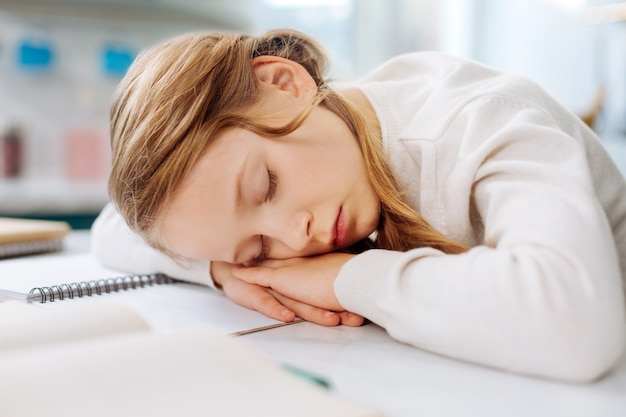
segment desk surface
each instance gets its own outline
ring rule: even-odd
[[[546,417],[626,417],[626,355],[614,371],[596,383],[583,385],[569,384],[511,374],[457,361],[426,352],[392,340],[381,327],[370,324],[357,328],[343,326],[328,328],[305,322],[251,334],[242,337],[274,360],[294,366],[322,377],[341,395],[375,407],[390,417],[444,417],[448,416],[515,417],[519,416]],[[66,245],[67,252],[83,252],[89,250],[89,240],[87,232],[71,232]]]
[[[459,416],[538,417],[583,416],[626,417],[626,355],[622,360],[618,368],[597,383],[584,385],[569,384],[516,375],[461,362],[429,353],[392,340],[382,328],[371,324],[360,328],[339,327],[326,328],[309,323],[301,323],[244,336],[250,342],[270,355],[272,359],[290,364],[317,374],[326,379],[339,394],[373,406],[394,417]]]

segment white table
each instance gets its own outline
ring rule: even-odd
[[[375,407],[390,417],[436,416],[525,417],[626,417],[626,355],[614,371],[596,383],[581,385],[556,382],[502,372],[442,357],[398,342],[390,338],[383,329],[372,324],[357,328],[343,326],[328,328],[305,322],[246,335],[241,337],[265,353],[274,360],[294,366],[322,377],[341,395]],[[67,241],[66,252],[83,252],[89,250],[89,237],[87,232],[72,232]]]
[[[443,417],[447,416],[548,417],[626,417],[626,355],[622,360],[618,368],[596,383],[581,385],[556,382],[502,372],[446,358],[394,341],[379,327],[371,324],[358,328],[341,327],[327,328],[309,323],[301,323],[243,336],[250,342],[270,355],[272,359],[290,364],[314,373],[327,380],[339,394],[373,406],[393,417]]]

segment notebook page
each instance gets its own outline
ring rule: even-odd
[[[338,396],[332,392],[300,379],[278,367],[240,338],[228,337],[207,326],[198,326],[163,335],[146,333],[113,337],[93,343],[87,342],[53,346],[37,350],[15,351],[0,358],[0,415],[16,417],[44,416],[53,417],[163,416],[277,417],[284,416],[313,417],[380,417],[377,411]]]
[[[144,319],[154,331],[162,333],[173,331],[190,325],[209,324],[229,334],[243,334],[273,327],[285,325],[285,323],[269,318],[259,312],[245,308],[235,303],[224,295],[210,288],[190,283],[177,283],[165,285],[158,285],[135,289],[131,289],[104,295],[90,297],[88,302],[99,302],[114,303],[129,307]],[[71,303],[81,303],[84,299],[73,299]]]
[[[36,346],[44,344],[65,342],[83,339],[98,338],[119,334],[150,330],[148,325],[136,314],[132,310],[118,306],[104,303],[95,304],[85,303],[78,305],[58,305],[53,309],[43,309],[41,304],[24,303],[16,301],[0,302],[0,352],[15,349]]]
[[[53,308],[57,305],[69,303],[92,303],[97,302],[116,303],[129,307],[145,320],[155,332],[168,332],[188,325],[205,323],[213,325],[226,333],[242,333],[275,326],[284,325],[284,323],[267,317],[259,313],[236,304],[219,292],[204,286],[188,283],[176,283],[172,284],[148,286],[140,288],[121,290],[107,294],[87,296],[80,298],[58,300],[40,305],[45,308]],[[0,263],[0,300],[3,290],[27,294],[32,288],[124,276],[125,273],[104,267],[90,254],[57,254],[5,260]]]

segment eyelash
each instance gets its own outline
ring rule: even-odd
[[[267,257],[269,248],[263,235],[260,236],[261,242],[261,251],[259,255],[254,259],[254,262],[258,265],[260,265]]]
[[[277,177],[276,173],[268,169],[268,173],[269,183],[268,189],[265,200],[266,202],[271,201],[274,197],[276,193],[277,185]]]
[[[269,182],[268,189],[265,200],[267,202],[271,201],[275,197],[277,186],[277,177],[276,173],[268,169],[267,173],[268,173]],[[261,251],[257,257],[255,257],[254,262],[258,265],[262,263],[266,259],[268,255],[269,248],[263,235],[260,236],[261,242]]]

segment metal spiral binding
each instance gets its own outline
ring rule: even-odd
[[[53,302],[56,300],[62,300],[66,298],[72,299],[75,297],[81,298],[85,296],[100,295],[108,293],[154,285],[168,284],[177,281],[172,278],[164,274],[158,273],[153,274],[121,276],[103,279],[59,284],[55,285],[32,288],[29,293],[29,301],[39,301],[40,303]]]
[[[33,242],[25,242],[6,244],[0,245],[0,259],[16,257],[20,256],[51,252],[57,252],[63,249],[63,239],[52,239],[50,240],[45,240]]]

